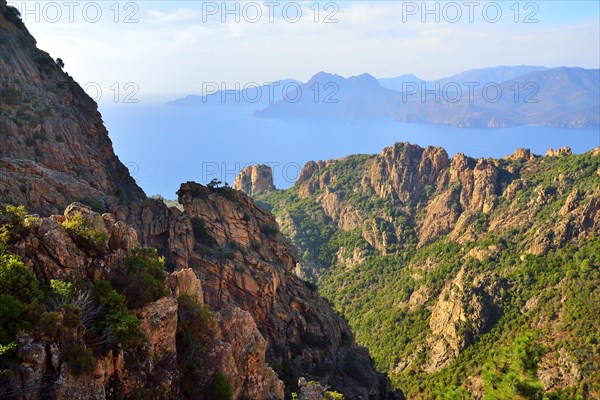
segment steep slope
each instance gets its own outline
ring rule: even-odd
[[[496,394],[503,398],[516,398],[524,393],[511,391],[507,371],[512,370],[522,379],[521,390],[551,396],[580,396],[592,399],[599,394],[600,359],[598,355],[598,306],[600,302],[600,147],[583,155],[571,155],[570,149],[549,150],[547,157],[535,156],[525,149],[503,159],[473,159],[460,154],[450,159],[443,149],[399,143],[374,156],[358,155],[339,160],[307,163],[294,188],[259,196],[260,201],[269,205],[301,256],[299,272],[315,281],[324,294],[348,320],[360,344],[369,347],[377,364],[411,398],[428,398],[469,392],[473,398]],[[514,346],[531,355],[527,364],[519,364]],[[504,358],[488,355],[490,350]]]
[[[0,287],[3,303],[3,324],[0,330],[2,341],[9,334],[15,335],[15,348],[0,356],[0,370],[5,371],[0,378],[0,397],[8,399],[77,398],[83,399],[130,398],[145,396],[158,399],[196,398],[213,398],[215,381],[220,376],[227,381],[233,396],[276,399],[283,398],[284,386],[275,373],[265,362],[266,342],[249,313],[235,307],[222,308],[211,313],[204,309],[202,284],[189,267],[165,276],[163,263],[154,249],[140,249],[136,231],[115,219],[113,214],[100,215],[83,205],[75,202],[65,210],[64,215],[41,218],[8,212],[9,219],[0,220],[0,230],[10,233],[0,241],[0,271],[3,281]],[[6,313],[11,303],[20,313]],[[11,280],[19,272],[19,281]],[[38,286],[44,291],[29,289]]]
[[[180,196],[185,212],[146,197],[116,157],[94,101],[44,53],[37,49],[15,11],[0,1],[2,110],[1,203],[19,205],[42,216],[23,216],[23,211],[7,205],[0,216],[0,291],[3,321],[0,333],[1,398],[115,398],[213,399],[230,393],[232,398],[280,399],[291,396],[300,376],[331,386],[351,399],[400,399],[402,393],[389,391],[389,380],[374,370],[367,350],[356,345],[346,322],[340,318],[314,288],[289,272],[298,263],[271,215],[244,195],[228,188],[208,188],[191,182],[182,186]],[[89,203],[95,210],[112,211],[102,215],[79,203],[68,205],[73,199]],[[151,249],[137,250],[139,245],[157,248],[164,261]],[[17,271],[15,279],[4,279]],[[32,288],[32,295],[22,295]]]
[[[2,0],[0,4],[0,139],[0,204],[27,204],[30,211],[49,213],[61,212],[72,201],[83,201],[105,210],[127,205],[146,197],[130,176],[127,169],[116,156],[96,104],[73,79],[61,70],[48,54],[36,48],[36,43],[12,8],[6,7],[6,1]]]

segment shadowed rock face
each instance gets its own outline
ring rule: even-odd
[[[245,193],[251,196],[274,191],[275,187],[273,183],[272,169],[265,165],[255,165],[244,168],[236,178],[233,185],[234,189],[243,191]]]
[[[130,176],[127,169],[116,156],[96,104],[71,77],[61,70],[48,54],[36,48],[37,43],[3,0],[0,4],[0,105],[0,203],[27,204],[29,211],[47,214],[60,212],[73,201],[85,201],[103,210],[114,210],[142,199],[146,196]]]
[[[142,224],[141,237],[158,244],[162,244],[161,250],[170,256],[176,270],[190,265],[201,281],[205,303],[215,310],[226,310],[234,307],[246,311],[259,328],[266,341],[266,360],[287,384],[296,384],[298,375],[327,384],[352,399],[401,398],[401,394],[388,392],[389,381],[374,370],[367,350],[356,345],[346,323],[316,291],[292,273],[298,261],[280,232],[273,216],[258,206],[244,193],[230,189],[211,189],[189,181],[177,192],[185,213],[172,208],[165,211],[163,204],[148,202],[142,212],[144,221],[163,221],[154,225]]]

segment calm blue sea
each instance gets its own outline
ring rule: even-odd
[[[431,145],[444,147],[450,156],[461,152],[473,157],[503,157],[518,148],[528,148],[537,154],[544,154],[549,147],[570,146],[575,153],[582,153],[600,145],[600,129],[563,129],[526,126],[506,129],[465,129],[437,125],[397,123],[391,120],[325,120],[313,121],[267,120],[252,117],[255,107],[227,107],[221,106],[198,108],[156,105],[156,107],[127,104],[100,108],[113,141],[116,153],[127,166],[138,183],[149,195],[158,194],[170,199],[176,198],[175,193],[182,182],[191,181],[206,183],[215,178],[231,184],[239,171],[247,164],[264,163],[273,167],[275,183],[278,188],[289,188],[294,182],[302,166],[309,160],[323,160],[342,157],[352,154],[366,154],[379,153],[383,148],[398,142],[405,141],[425,146]]]

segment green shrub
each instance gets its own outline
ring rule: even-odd
[[[81,198],[80,202],[88,206],[94,211],[100,214],[107,212],[107,208],[104,202],[100,199],[90,197],[86,197],[82,199]]]
[[[210,246],[216,244],[214,239],[207,230],[203,218],[195,217],[191,219],[192,228],[195,240],[199,243]]]
[[[17,240],[24,232],[24,224],[26,216],[26,212],[24,206],[19,206],[7,205],[4,212],[0,211],[0,243],[11,243]]]
[[[126,305],[126,298],[115,291],[108,281],[99,280],[94,283],[94,293],[96,298],[103,310],[103,315],[97,322],[95,327],[98,334],[112,342],[121,345],[124,349],[139,347],[145,343],[146,337],[140,328],[140,322],[137,316],[130,313]]]
[[[542,399],[544,391],[543,385],[537,378],[536,371],[542,352],[541,346],[536,341],[531,333],[527,333],[523,336],[515,339],[513,346],[503,348],[499,353],[490,352],[491,361],[485,364],[482,373],[485,385],[485,400],[511,398]]]
[[[58,312],[52,311],[54,312],[44,312],[41,316],[39,320],[38,325],[45,333],[53,338],[57,339],[61,337],[64,332],[64,327],[63,329],[61,314]]]
[[[160,257],[156,249],[148,247],[142,248],[134,249],[125,261],[124,268],[119,271],[113,281],[115,288],[124,294],[127,299],[127,305],[131,308],[140,308],[167,295],[168,291],[165,285],[165,275],[164,258]]]
[[[28,269],[17,256],[7,253],[0,247],[0,294],[7,294],[12,296],[23,302],[28,303],[40,298],[42,294],[35,274]]]
[[[270,223],[265,223],[262,227],[262,231],[267,237],[272,239],[275,238],[279,230],[277,224],[274,222],[268,222]]]
[[[105,249],[108,238],[107,234],[97,229],[93,228],[92,223],[89,219],[83,217],[80,213],[76,213],[65,220],[62,225],[76,242],[86,251],[91,254],[97,254],[102,253]]]
[[[176,340],[177,348],[177,356],[179,364],[178,368],[181,374],[181,388],[187,398],[197,398],[202,396],[202,390],[198,387],[197,382],[203,380],[206,373],[204,369],[206,360],[205,356],[209,342],[214,333],[215,323],[213,317],[207,306],[201,304],[193,298],[187,295],[181,295],[178,300],[178,320]]]
[[[96,364],[96,360],[91,349],[87,348],[83,342],[75,342],[67,345],[62,349],[62,359],[69,366],[71,373],[77,377],[93,373]]]
[[[12,342],[15,338],[16,331],[21,327],[21,305],[19,301],[12,296],[5,294],[0,294],[0,344]]]
[[[318,287],[313,282],[306,280],[303,281],[306,287],[310,290],[314,292],[318,291]]]
[[[221,374],[217,374],[214,379],[213,397],[212,398],[216,400],[231,400],[233,397],[231,387],[228,382],[225,376]]]
[[[70,329],[78,327],[81,324],[83,311],[81,308],[70,304],[66,304],[63,309],[63,326]]]
[[[324,400],[344,400],[344,396],[341,394],[337,392],[333,391],[326,391],[324,395]]]

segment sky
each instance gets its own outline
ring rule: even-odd
[[[600,1],[432,1],[425,3],[421,1],[216,1],[7,1],[20,10],[27,26],[38,42],[38,47],[63,60],[66,71],[100,102],[163,102],[190,94],[200,94],[209,82],[224,83],[227,89],[235,89],[235,84],[262,83],[288,78],[305,81],[320,70],[346,76],[358,75],[367,72],[379,78],[412,73],[423,79],[437,79],[470,69],[501,65],[579,66],[586,68],[600,68]]]

